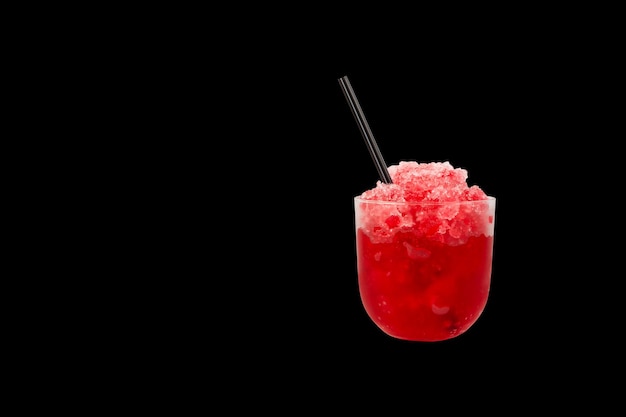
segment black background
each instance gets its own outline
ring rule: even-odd
[[[296,396],[343,397],[351,387],[363,386],[371,394],[400,382],[409,393],[438,386],[455,398],[467,389],[493,390],[531,380],[522,394],[534,398],[553,394],[552,385],[592,380],[594,373],[620,365],[604,354],[617,347],[615,303],[608,300],[605,262],[597,262],[604,235],[613,230],[600,221],[586,191],[604,187],[605,170],[596,178],[600,165],[615,155],[612,136],[604,130],[605,121],[617,115],[600,94],[611,88],[605,76],[614,70],[614,55],[583,28],[554,29],[548,22],[500,20],[485,26],[443,24],[400,25],[405,30],[392,33],[377,25],[342,30],[342,18],[310,22],[299,19],[247,26],[243,23],[222,31],[185,13],[170,26],[148,20],[137,33],[114,40],[106,37],[90,46],[112,58],[94,54],[86,65],[86,93],[108,103],[101,112],[81,111],[95,135],[107,174],[99,174],[100,185],[116,199],[102,204],[121,219],[100,226],[116,240],[99,265],[120,284],[107,286],[115,301],[112,315],[102,315],[102,327],[111,337],[97,337],[107,353],[100,360],[139,380],[196,394],[217,389],[247,395],[267,387]],[[469,181],[497,199],[494,254],[491,293],[482,317],[464,335],[444,342],[424,343],[396,340],[382,333],[368,318],[359,299],[356,271],[353,199],[380,179],[337,81],[348,74],[388,166],[403,160],[447,161],[468,171]]]
[[[297,381],[318,377],[348,383],[376,378],[410,377],[472,383],[480,374],[500,383],[521,377],[562,378],[570,363],[566,351],[577,350],[581,338],[597,334],[594,312],[581,298],[584,243],[572,239],[571,218],[554,224],[555,216],[561,216],[574,187],[579,158],[591,157],[593,151],[570,149],[595,124],[581,108],[589,108],[584,87],[576,87],[578,55],[516,40],[481,44],[452,40],[433,46],[417,41],[412,56],[363,51],[362,57],[328,56],[325,49],[279,50],[280,56],[250,56],[214,80],[228,98],[213,99],[210,88],[203,89],[205,112],[193,113],[197,130],[175,134],[190,147],[178,150],[179,165],[194,181],[182,187],[185,202],[193,203],[194,221],[183,220],[186,231],[198,239],[186,257],[198,268],[188,275],[174,268],[183,283],[194,277],[191,286],[182,288],[177,301],[189,309],[190,324],[177,328],[177,335],[197,349],[224,348],[230,364],[249,376],[270,374]],[[468,170],[468,180],[498,199],[491,295],[483,315],[465,335],[440,343],[414,343],[390,339],[373,325],[360,304],[355,266],[353,197],[374,185],[379,178],[337,80],[348,74],[388,165],[402,160],[445,161]]]

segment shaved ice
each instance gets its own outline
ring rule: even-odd
[[[390,166],[388,170],[393,182],[388,184],[378,181],[375,187],[362,193],[356,200],[356,204],[360,204],[358,226],[374,243],[391,241],[398,232],[409,232],[416,237],[436,240],[449,245],[457,245],[465,243],[469,237],[481,235],[492,236],[494,229],[493,216],[489,215],[496,201],[476,185],[468,186],[468,170],[455,167],[448,162],[438,162],[420,163],[413,161],[403,161],[398,164]],[[468,203],[473,201],[484,201],[484,204]],[[370,205],[369,200],[378,202]],[[391,204],[378,204],[382,201]],[[453,202],[457,204],[440,204]]]
[[[393,183],[387,184],[379,181],[376,187],[361,194],[361,198],[365,200],[377,200],[403,202],[434,202],[487,200],[487,196],[477,185],[467,186],[468,173],[465,169],[453,167],[449,162],[440,162],[420,163],[413,161],[402,161],[397,165],[393,165],[388,168]]]

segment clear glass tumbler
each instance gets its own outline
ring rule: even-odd
[[[471,201],[407,203],[367,200],[354,197],[358,283],[361,300],[369,317],[382,331],[392,337],[405,340],[431,342],[451,339],[464,333],[476,322],[486,306],[491,283],[496,200],[493,196],[485,200]]]

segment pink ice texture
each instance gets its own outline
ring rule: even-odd
[[[453,167],[449,162],[439,162],[419,163],[415,161],[403,161],[387,168],[393,182],[389,184],[378,181],[375,187],[362,193],[360,205],[357,209],[357,226],[366,232],[373,241],[390,241],[399,232],[408,232],[419,237],[425,237],[453,245],[465,243],[470,236],[485,235],[492,235],[494,226],[495,199],[489,196],[477,185],[468,186],[468,170]],[[389,202],[389,204],[372,204],[375,202]],[[372,200],[371,204],[364,200]],[[467,203],[474,201],[478,203]]]

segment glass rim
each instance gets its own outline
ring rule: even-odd
[[[442,201],[423,201],[419,202],[397,201],[380,200],[372,199],[363,199],[360,195],[353,198],[356,203],[390,205],[415,206],[441,206],[455,204],[463,204],[461,205],[480,203],[486,203],[495,202],[496,198],[493,196],[489,196],[485,199],[477,200],[464,200]]]

